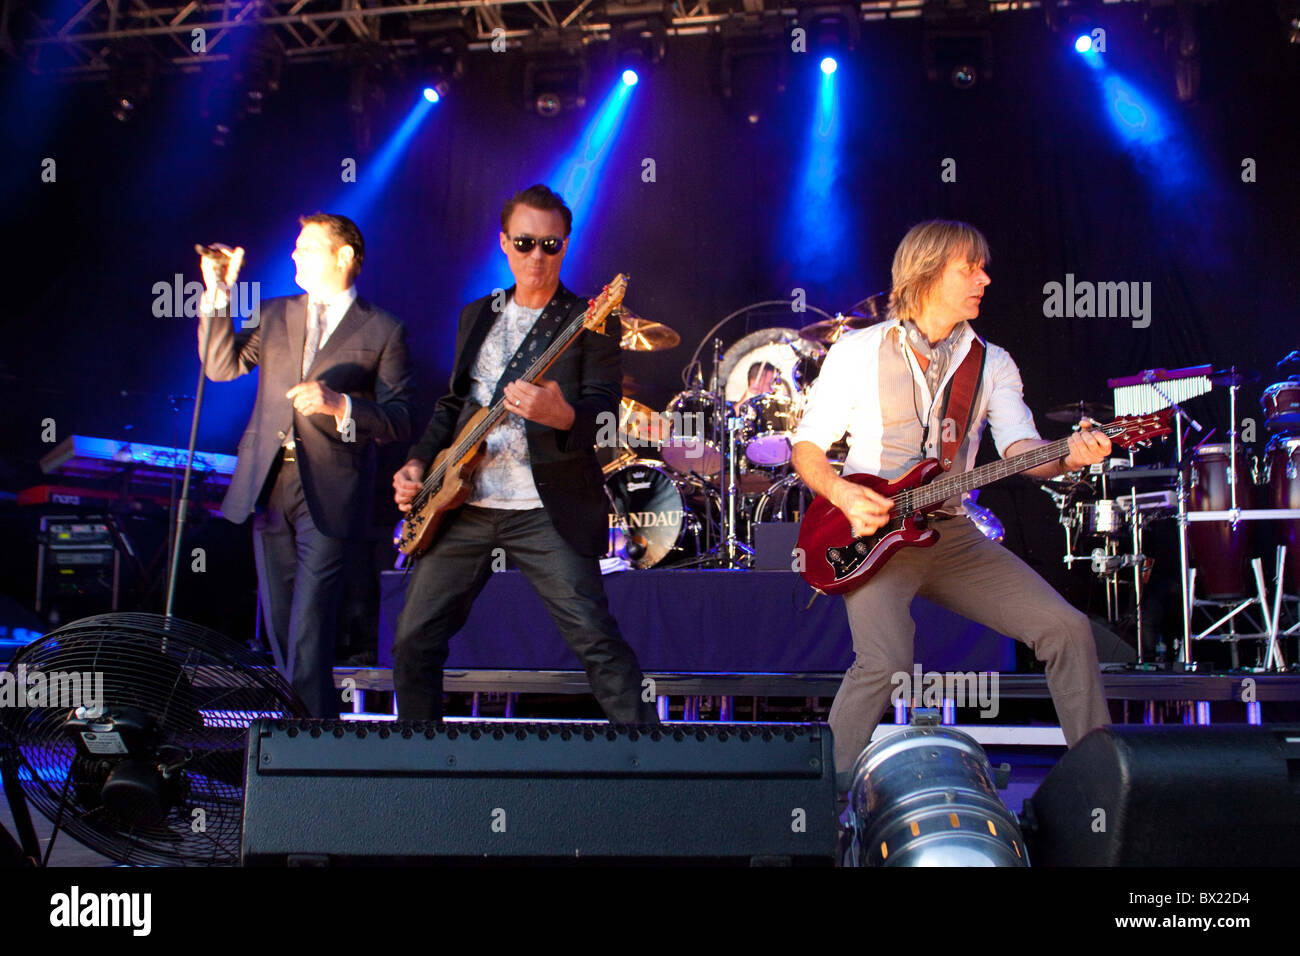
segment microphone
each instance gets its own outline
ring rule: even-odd
[[[232,256],[234,252],[232,248],[220,243],[207,245],[199,243],[195,243],[194,247],[196,252],[203,257],[215,259],[219,261],[229,260]]]

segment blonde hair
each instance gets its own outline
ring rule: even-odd
[[[954,255],[964,255],[967,262],[982,266],[991,260],[988,242],[979,230],[964,222],[944,220],[929,220],[913,226],[898,245],[892,263],[892,288],[889,299],[888,314],[891,318],[917,318],[927,297],[939,280],[945,268]]]

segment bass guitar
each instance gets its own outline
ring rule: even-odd
[[[428,550],[444,518],[468,499],[472,489],[470,478],[484,456],[484,442],[489,432],[509,413],[503,397],[490,406],[477,410],[467,422],[450,446],[438,454],[428,471],[406,517],[398,527],[394,543],[401,553],[410,557],[418,557]],[[531,383],[542,376],[584,329],[603,335],[606,318],[622,304],[628,278],[621,272],[607,285],[596,299],[590,300],[588,309],[553,337],[550,344],[519,379]]]

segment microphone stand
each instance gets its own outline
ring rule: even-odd
[[[198,425],[204,396],[213,324],[217,321],[230,321],[229,311],[234,301],[227,288],[227,315],[223,316],[216,310],[207,325],[207,332],[203,342],[202,355],[195,395],[181,494],[176,513],[175,530],[166,596],[164,616],[169,620],[174,617],[173,612],[183,534],[188,512]],[[219,288],[225,288],[224,282],[219,284]]]

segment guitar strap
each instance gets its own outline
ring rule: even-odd
[[[562,326],[571,302],[567,297],[556,295],[546,306],[517,350],[504,367],[489,405],[494,405],[503,398],[505,385],[522,377],[524,373],[546,349]]]
[[[945,399],[944,427],[941,433],[942,444],[940,464],[946,472],[950,469],[957,453],[970,427],[974,411],[975,399],[982,376],[986,355],[986,349],[981,339],[975,336],[967,355],[949,382]],[[951,430],[945,426],[948,421],[956,423],[958,428]]]

